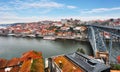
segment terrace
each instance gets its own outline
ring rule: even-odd
[[[66,57],[62,56],[56,56],[58,57],[54,57],[53,60],[55,63],[56,64],[61,68],[62,72],[83,72],[85,71],[81,68],[77,66],[72,62],[67,59]]]

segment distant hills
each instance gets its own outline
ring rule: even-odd
[[[9,26],[13,26],[19,24],[26,24],[24,23],[14,23],[12,24],[0,24],[0,26],[6,27]]]

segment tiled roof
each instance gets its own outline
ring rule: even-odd
[[[1,68],[5,67],[8,61],[5,59],[0,59],[0,68]]]

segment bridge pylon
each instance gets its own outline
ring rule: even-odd
[[[88,29],[88,39],[92,47],[94,56],[96,59],[103,59],[105,63],[108,63],[109,59],[109,54],[105,43],[103,39],[103,36],[101,36],[101,30],[99,30],[99,29],[95,27],[89,26]]]

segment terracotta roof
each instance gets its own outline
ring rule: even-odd
[[[42,53],[33,51],[29,51],[29,52],[24,53],[20,59],[20,61],[24,61],[30,59],[42,58]]]
[[[5,70],[4,69],[0,69],[0,72],[5,72]]]
[[[7,62],[7,66],[11,66],[18,65],[18,63],[20,59],[18,58],[13,58]]]
[[[57,65],[60,66],[59,63],[61,62],[63,64],[62,69],[63,72],[84,72],[82,68],[80,68],[74,64],[66,58],[63,56],[57,56],[59,57],[55,57],[54,60]]]
[[[19,72],[30,72],[31,64],[31,60],[26,60],[28,61],[24,61],[21,67]]]
[[[5,67],[8,61],[5,59],[0,59],[0,68],[1,68]]]
[[[18,66],[14,67],[9,71],[12,72],[19,72],[20,67]]]
[[[31,51],[27,51],[29,52],[25,52],[22,56],[21,58],[14,58],[8,61],[5,59],[0,59],[0,69],[1,67],[0,72],[6,72],[4,71],[5,67],[6,67],[10,68],[7,66],[12,66],[10,72],[44,72],[44,64],[42,56],[42,53],[41,52]],[[22,65],[21,66],[17,64],[22,63]]]
[[[37,59],[34,59],[32,64],[31,67],[31,72],[44,72],[44,64],[43,59],[39,59],[41,58]]]

